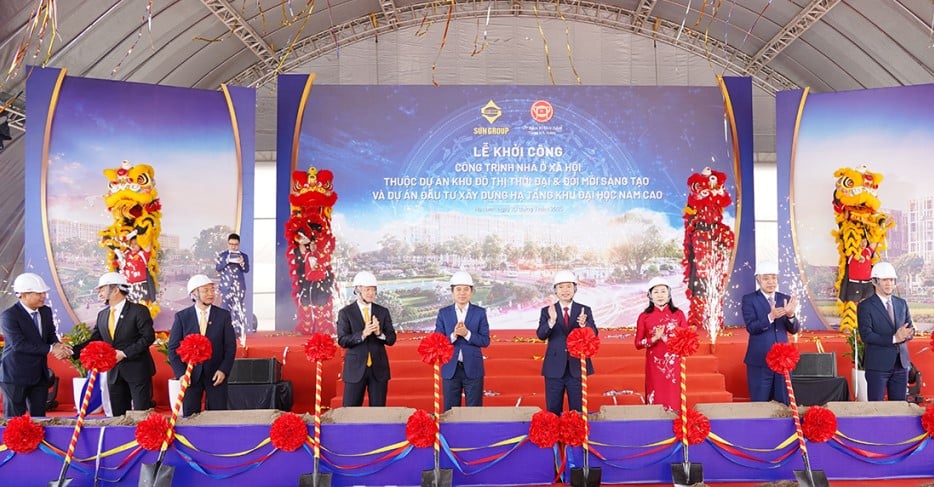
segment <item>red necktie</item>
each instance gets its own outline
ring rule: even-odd
[[[563,308],[564,312],[564,315],[563,315],[566,329],[567,328],[571,327],[570,326],[569,307],[565,307]]]

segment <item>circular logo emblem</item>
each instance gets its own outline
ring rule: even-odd
[[[538,100],[532,104],[530,112],[531,112],[531,117],[536,121],[540,123],[548,122],[554,116],[554,110],[552,105],[548,101],[542,100]]]

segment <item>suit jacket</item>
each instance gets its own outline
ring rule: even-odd
[[[590,307],[572,301],[569,312],[570,322],[566,325],[560,303],[552,305],[557,310],[557,317],[555,325],[549,329],[548,323],[549,317],[548,306],[541,308],[540,320],[537,330],[537,335],[540,340],[547,340],[547,346],[542,368],[542,375],[547,378],[563,378],[565,367],[569,368],[570,374],[574,377],[580,378],[580,359],[570,355],[567,349],[567,337],[572,330],[579,327],[577,323],[578,318],[582,312],[587,315],[586,326],[591,328],[598,333]],[[591,375],[595,372],[590,358],[586,359],[587,375]]]
[[[21,303],[18,302],[0,314],[0,325],[5,341],[2,356],[0,360],[0,382],[29,386],[38,385],[49,380],[47,357],[50,351],[50,346],[58,341],[51,310],[48,306],[43,306],[38,309],[42,328],[41,336],[32,318]]]
[[[896,344],[892,342],[897,328],[909,324],[913,324],[907,304],[905,300],[896,296],[891,296],[895,322],[891,320],[880,297],[876,295],[864,300],[857,305],[857,319],[859,333],[865,346],[863,366],[866,370],[874,370],[887,371],[892,370],[896,364],[896,358],[900,359],[902,365],[906,370],[910,368],[910,362],[907,341]]]
[[[227,310],[211,305],[208,312],[208,322],[205,335],[210,341],[212,348],[212,353],[210,359],[194,367],[191,378],[192,382],[204,378],[209,381],[219,369],[229,378],[234,362],[236,351],[236,338],[230,314]],[[190,334],[200,334],[198,315],[194,305],[176,312],[167,345],[169,361],[175,378],[183,376],[187,368],[187,364],[183,362],[177,352],[178,347],[183,339]]]
[[[371,316],[376,318],[380,324],[380,333],[385,338],[381,339],[376,335],[370,335],[364,340],[362,336],[364,325],[363,316],[359,306],[356,301],[339,311],[337,323],[339,345],[347,350],[344,361],[342,379],[346,382],[353,383],[361,381],[366,370],[366,365],[368,354],[372,361],[371,370],[377,380],[387,381],[391,378],[390,369],[386,346],[392,346],[396,341],[396,334],[393,327],[391,317],[388,309],[375,303],[371,303]]]
[[[770,323],[768,315],[772,311],[767,299],[761,290],[742,296],[741,307],[743,317],[749,337],[744,363],[748,365],[762,367],[766,367],[766,356],[774,343],[788,343],[788,333],[797,333],[800,329],[800,321],[795,317],[789,318],[785,316],[779,317]],[[790,300],[790,296],[775,291],[775,307],[782,307]]]
[[[489,329],[485,308],[469,303],[465,320],[465,324],[470,333],[470,341],[462,337],[458,337],[453,343],[455,349],[452,358],[445,364],[441,368],[442,377],[446,379],[453,378],[457,365],[459,353],[463,352],[463,364],[467,378],[476,378],[483,377],[485,373],[481,348],[488,347],[490,342]],[[440,309],[436,320],[435,331],[441,333],[450,338],[458,322],[455,305],[453,304]]]
[[[103,309],[98,314],[96,324],[89,341],[74,347],[74,357],[78,358],[82,349],[90,342],[102,340],[110,344],[117,350],[122,350],[127,357],[117,363],[114,369],[108,372],[108,383],[114,384],[119,376],[128,382],[140,382],[151,379],[155,374],[155,366],[149,347],[155,342],[155,334],[152,319],[148,308],[140,304],[125,301],[121,314],[116,318],[115,329],[115,336],[111,336],[108,325],[110,310],[109,306]]]

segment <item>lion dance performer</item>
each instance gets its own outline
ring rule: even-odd
[[[108,181],[108,190],[104,197],[105,203],[113,218],[113,223],[99,232],[100,246],[107,249],[108,270],[123,273],[130,284],[130,300],[147,306],[154,318],[159,312],[157,300],[159,266],[158,259],[160,246],[159,237],[161,233],[161,205],[155,185],[154,170],[151,166],[144,164],[133,165],[125,159],[118,169],[104,169],[104,174]]]
[[[331,227],[331,214],[338,196],[333,190],[333,173],[328,170],[319,170],[313,167],[306,172],[298,171],[293,172],[289,198],[291,211],[289,220],[285,223],[285,235],[289,246],[287,251],[293,295],[298,312],[296,330],[304,334],[319,332],[334,334],[335,330],[333,315],[332,291],[334,287],[334,277],[331,264],[331,260],[335,245],[335,240]]]
[[[840,331],[848,334],[853,333],[857,326],[857,303],[874,293],[870,277],[872,265],[880,259],[879,254],[886,249],[886,231],[894,225],[888,215],[879,211],[881,203],[877,196],[879,185],[884,178],[881,174],[870,171],[865,164],[858,169],[840,168],[833,173],[836,179],[833,197],[833,205],[837,229],[831,232],[836,241],[839,257],[838,277],[835,287],[838,292],[837,308],[841,315]]]
[[[684,281],[687,287],[686,294],[690,302],[688,325],[707,328],[715,339],[715,331],[720,329],[723,323],[722,308],[725,287],[729,274],[729,265],[736,238],[731,228],[722,222],[724,210],[733,202],[725,187],[726,174],[707,167],[700,173],[692,174],[688,179],[689,192],[686,206],[683,211],[684,227],[684,259],[682,263],[684,270]],[[709,312],[714,320],[713,330],[705,326],[704,319]]]

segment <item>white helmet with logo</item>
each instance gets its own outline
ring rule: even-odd
[[[378,285],[377,280],[373,274],[366,271],[362,271],[357,273],[354,277],[351,285],[355,287],[360,286],[370,286],[375,287]]]
[[[755,275],[759,276],[764,275],[778,275],[778,266],[777,262],[773,261],[762,261],[757,264],[756,269]]]
[[[18,294],[34,292],[37,293],[43,293],[47,292],[51,289],[39,275],[32,273],[23,273],[16,277],[13,283],[13,289],[14,293]]]
[[[188,294],[190,294],[200,287],[210,284],[214,284],[214,281],[209,278],[203,274],[196,274],[191,277],[188,281],[187,286],[187,290]]]
[[[888,279],[896,279],[897,277],[896,272],[894,267],[891,263],[887,262],[879,262],[872,267],[871,274],[871,278]]]
[[[116,272],[108,272],[100,276],[97,288],[110,285],[115,285],[120,287],[124,290],[126,290],[130,287],[127,278],[123,274]]]
[[[553,285],[557,285],[561,283],[569,283],[578,284],[578,281],[575,275],[572,272],[564,270],[566,271],[560,271],[556,273],[553,279]]]
[[[667,287],[670,291],[671,287],[669,283],[665,279],[661,277],[654,277],[649,281],[648,286],[648,291],[651,292],[656,286],[663,285]]]
[[[471,276],[468,272],[464,271],[458,271],[453,274],[450,280],[450,284],[453,288],[453,286],[462,285],[466,285],[472,287],[475,285]]]

